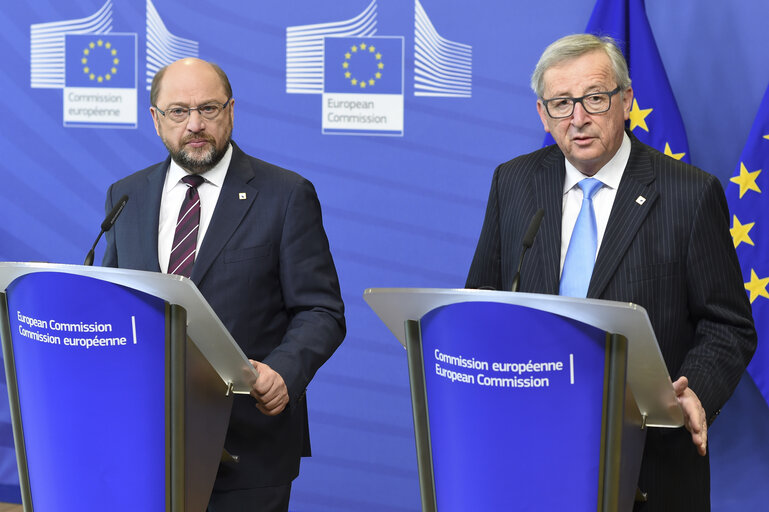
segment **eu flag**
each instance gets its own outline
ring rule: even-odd
[[[629,128],[638,139],[672,157],[690,163],[689,150],[684,125],[663,66],[645,11],[644,0],[598,0],[595,5],[585,32],[601,36],[611,36],[619,43],[628,63],[634,96],[629,123]]]
[[[403,94],[403,41],[402,37],[372,36],[370,37],[326,37],[324,47],[324,93],[384,94]]]
[[[66,67],[66,76],[65,83],[66,87],[89,87],[137,89],[136,34],[125,34],[107,33],[105,34],[66,34],[65,39]]]
[[[726,192],[731,214],[731,232],[742,270],[746,290],[749,296],[759,340],[757,349],[749,366],[748,371],[765,400],[769,403],[769,347],[765,346],[769,338],[769,226],[769,180],[767,176],[769,172],[769,88],[767,88],[739,162],[727,188]]]

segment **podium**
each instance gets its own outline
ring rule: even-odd
[[[193,283],[185,277],[133,270],[34,263],[0,263],[0,324],[6,377],[24,512],[109,510],[114,511],[205,511],[220,462],[234,394],[248,394],[258,374]]]
[[[511,510],[632,511],[647,427],[680,427],[684,418],[646,311],[635,304],[537,294],[461,289],[367,289],[364,299],[407,350],[422,505],[422,511]]]

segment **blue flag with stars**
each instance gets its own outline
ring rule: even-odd
[[[108,33],[106,34],[69,34],[65,35],[66,57],[66,78],[65,83],[67,87],[127,88],[134,90],[137,86],[136,45],[136,34],[126,34]]]
[[[765,345],[769,339],[769,197],[767,191],[769,187],[769,120],[769,88],[767,88],[739,162],[727,188],[726,192],[731,214],[731,233],[740,262],[746,289],[749,296],[758,337],[758,347],[748,368],[750,375],[769,405],[769,347]]]
[[[629,129],[639,140],[672,157],[689,163],[691,162],[684,125],[658,51],[645,10],[644,0],[597,0],[585,32],[601,36],[611,36],[619,43],[628,62],[634,97],[630,114]]]
[[[324,92],[363,94],[402,94],[403,88],[402,41],[401,37],[372,36],[370,37],[326,37],[324,44]]]

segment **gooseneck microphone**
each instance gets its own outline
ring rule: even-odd
[[[528,249],[532,247],[536,235],[538,231],[545,213],[541,207],[533,216],[522,242],[522,249],[516,273],[512,282],[511,291],[517,292],[520,286],[520,273],[522,266],[524,256]]]
[[[105,218],[101,225],[101,230],[86,257],[83,265],[92,267],[94,258],[94,250],[102,235],[107,231],[112,228],[125,206],[129,199],[127,195],[123,195]]]

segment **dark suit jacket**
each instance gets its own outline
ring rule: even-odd
[[[738,262],[729,231],[729,214],[723,190],[716,178],[694,167],[671,158],[647,146],[631,135],[631,154],[619,186],[589,286],[588,297],[636,303],[646,308],[672,379],[685,375],[702,403],[711,423],[735,388],[756,347],[756,333]],[[564,155],[555,144],[500,165],[494,173],[484,224],[466,284],[469,289],[484,286],[509,290],[518,260],[522,239],[535,212],[542,207],[546,212],[539,232],[523,263],[520,291],[558,294],[563,188],[565,173]],[[643,510],[709,510],[709,470],[707,457],[699,457],[685,429],[649,429],[639,486],[649,493],[649,502]]]
[[[246,155],[233,142],[233,156],[213,216],[196,258],[191,278],[247,356],[266,363],[284,378],[290,397],[290,407],[276,417],[265,416],[256,409],[254,398],[236,395],[225,446],[230,453],[241,457],[238,464],[220,466],[215,490],[243,489],[288,483],[298,475],[300,455],[310,455],[305,389],[318,369],[341,343],[345,333],[344,311],[337,276],[322,223],[319,203],[313,185],[301,176]],[[106,211],[125,193],[130,200],[108,236],[103,265],[160,272],[157,240],[161,193],[170,158],[113,184],[107,193]],[[238,198],[243,191],[247,199]]]

